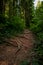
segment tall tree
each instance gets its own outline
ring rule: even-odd
[[[25,16],[26,26],[29,27],[30,23],[32,20],[32,12],[33,0],[29,1],[31,0],[24,0],[26,1],[21,0],[21,5],[25,11]]]
[[[0,14],[2,14],[3,8],[3,0],[1,0],[0,3]]]

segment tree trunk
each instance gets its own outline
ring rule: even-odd
[[[0,14],[4,13],[3,12],[3,0],[0,0]]]

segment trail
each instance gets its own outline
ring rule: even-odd
[[[34,37],[33,33],[29,30],[25,29],[27,30],[24,30],[23,34],[21,34],[15,37],[8,39],[4,39],[6,40],[6,44],[0,45],[0,65],[19,65],[21,61],[26,60],[31,60],[31,57],[32,53],[31,55],[33,46],[34,41]]]

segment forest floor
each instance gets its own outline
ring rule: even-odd
[[[7,41],[6,44],[4,44],[0,45],[0,65],[18,65],[22,62],[21,61],[25,60],[29,60],[27,61],[31,60],[33,52],[32,50],[33,48],[34,41],[34,37],[33,33],[29,30],[25,29],[27,30],[24,30],[23,34],[18,35],[18,36],[7,39],[4,39]]]

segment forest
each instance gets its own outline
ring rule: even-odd
[[[10,49],[7,50],[12,50],[12,49],[11,45],[14,47],[13,45],[14,44],[16,45],[14,46],[17,47],[17,45],[15,43],[17,42],[15,41],[16,42],[12,43],[12,40],[11,42],[10,44],[9,40],[10,41],[9,39],[14,38],[13,40],[14,41],[16,37],[17,40],[19,37],[22,37],[22,41],[23,40],[23,38],[24,40],[25,42],[25,40],[26,39],[31,37],[32,39],[31,34],[32,34],[34,38],[33,46],[31,51],[32,51],[33,54],[32,55],[31,61],[29,58],[27,59],[27,55],[25,59],[21,59],[23,60],[19,62],[18,57],[20,56],[18,56],[16,57],[13,53],[14,53],[16,52],[11,51],[8,52],[9,53],[10,53],[9,55],[7,55],[9,58],[12,57],[11,63],[12,61],[12,63],[8,64],[10,63],[6,64],[3,63],[3,64],[0,63],[0,65],[39,65],[43,65],[43,1],[38,0],[37,6],[35,8],[34,4],[34,0],[0,0],[0,60],[1,63],[1,60],[3,61],[2,58],[3,57],[3,58],[4,60],[3,54],[4,53],[7,51],[3,52],[4,51],[4,47],[6,49],[8,48],[5,46],[9,46],[7,47],[10,48],[11,46],[11,49]],[[22,48],[20,46],[22,45],[19,44],[20,42],[21,41],[17,41],[18,43],[18,47],[19,49],[17,52],[19,52],[18,55],[19,55],[20,52],[19,53],[20,48]],[[27,35],[27,36],[25,39],[24,39],[24,37],[22,36],[24,35],[25,37],[25,34],[24,30],[28,31],[25,33],[28,34],[30,35]],[[15,56],[15,58],[13,61],[13,54]],[[15,64],[11,64],[13,63],[14,60],[15,62],[14,61]],[[28,51],[26,54],[27,54],[30,52]],[[30,43],[28,39],[28,41],[29,43],[28,44]],[[28,48],[29,50],[29,45]],[[22,51],[21,53],[23,54]],[[3,55],[3,56],[2,56],[1,55],[2,54]],[[26,43],[27,43],[26,41],[25,44]],[[12,54],[11,53],[10,52],[12,52]],[[17,55],[17,53],[15,54]],[[30,60],[28,61],[26,60]],[[17,64],[15,63],[19,63]],[[29,30],[29,33],[28,32]],[[31,42],[31,39],[30,40]],[[11,54],[11,55],[10,57],[10,55]]]

